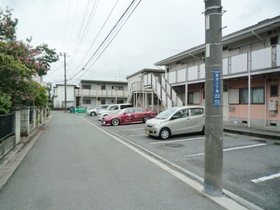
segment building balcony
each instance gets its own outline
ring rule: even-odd
[[[75,95],[79,97],[104,97],[102,98],[111,97],[122,97],[127,98],[128,94],[128,91],[126,90],[113,90],[115,89],[109,90],[101,90],[83,89],[78,89],[76,90],[75,91]]]
[[[227,57],[223,58],[223,76],[225,79],[243,76],[247,76],[250,71],[251,75],[259,74],[268,73],[280,71],[280,45],[269,47],[262,49],[258,50]],[[169,83],[174,85],[188,82],[189,84],[204,81],[205,79],[205,63],[203,63],[198,65],[184,68],[185,69],[180,69],[166,73],[166,77]]]

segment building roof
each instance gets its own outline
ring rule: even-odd
[[[127,84],[127,81],[112,81],[98,80],[82,80],[81,79],[80,84],[83,83],[106,83],[109,84],[107,83],[122,84]]]
[[[54,88],[55,86],[55,88],[59,86],[64,86],[64,84],[55,84]],[[76,85],[74,84],[68,84],[65,86],[72,86],[76,87]]]
[[[143,69],[138,71],[132,74],[127,76],[126,79],[128,79],[134,76],[139,74],[148,72],[157,73],[165,73],[165,70],[159,69],[151,69],[145,68]]]
[[[243,29],[227,35],[222,38],[223,45],[229,44],[249,37],[256,36],[257,36],[258,33],[262,33],[266,31],[275,29],[280,27],[280,16],[277,16],[273,18],[269,18],[259,22],[256,24]],[[184,58],[191,57],[193,57],[195,53],[196,54],[201,53],[205,51],[205,44],[202,44],[197,46],[167,58],[155,63],[155,65],[160,66],[170,64],[170,63],[178,61]]]

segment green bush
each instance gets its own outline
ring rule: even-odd
[[[5,114],[9,113],[12,103],[11,101],[11,97],[8,95],[4,93],[0,92],[0,114]]]

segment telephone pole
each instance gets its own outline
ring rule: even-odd
[[[222,65],[222,11],[221,0],[204,0],[205,4],[205,44],[206,49],[205,58],[206,78],[205,83],[205,156],[204,179],[204,191],[208,194],[215,196],[222,196],[223,190],[223,118],[222,103],[223,101],[222,96],[223,92]]]
[[[66,54],[65,52],[63,53],[59,53],[61,54],[59,55],[64,57],[64,102],[65,100],[64,107],[64,111],[67,112],[67,87],[66,72]]]

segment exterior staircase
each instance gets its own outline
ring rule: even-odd
[[[156,76],[152,73],[150,73],[145,75],[144,80],[145,87],[151,87],[161,101],[162,105],[166,108],[170,108],[174,106],[183,106],[183,101],[180,99],[175,91],[163,75],[159,76],[161,77]]]

